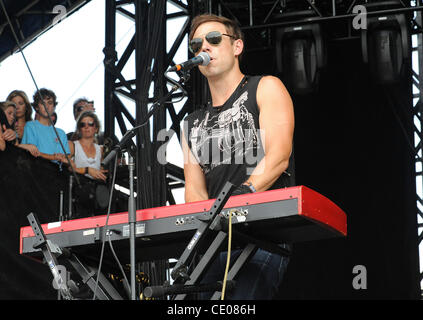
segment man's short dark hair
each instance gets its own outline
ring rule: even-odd
[[[40,91],[36,91],[33,96],[33,101],[32,105],[35,110],[37,111],[39,103],[42,103],[43,100],[51,98],[52,99],[55,106],[57,105],[57,101],[56,100],[57,98],[54,92],[51,90],[44,88],[42,88],[38,90]]]
[[[232,43],[235,39],[239,39],[244,40],[244,36],[242,31],[237,21],[221,16],[216,15],[212,14],[202,14],[193,18],[191,23],[191,27],[189,37],[189,41],[191,41],[193,37],[195,32],[200,25],[204,23],[211,22],[216,22],[220,23],[224,25],[228,34],[235,37],[230,39]],[[243,53],[242,51],[238,58],[241,60]]]
[[[222,16],[219,16],[211,14],[202,14],[193,18],[191,24],[191,28],[189,36],[189,40],[192,40],[194,34],[198,27],[202,24],[208,22],[217,22],[223,24],[229,34],[234,36],[237,39],[243,40],[244,36],[242,31],[239,26],[239,24],[235,21]]]
[[[81,97],[81,98],[76,99],[73,104],[73,110],[74,118],[76,119],[77,110],[75,109],[77,109],[77,105],[82,102],[86,102],[87,103],[91,101],[89,100],[85,97]]]

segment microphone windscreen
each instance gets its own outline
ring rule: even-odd
[[[203,63],[202,61],[201,65],[206,66],[209,64],[211,59],[210,58],[209,54],[205,52],[202,52],[198,54],[197,57],[201,57],[203,59]]]

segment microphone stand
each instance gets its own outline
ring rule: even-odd
[[[130,232],[130,262],[131,284],[131,300],[136,300],[135,283],[135,265],[136,261],[135,252],[135,238],[136,216],[135,201],[133,184],[134,178],[134,159],[130,153],[128,153],[129,182],[130,190],[129,198],[128,203],[128,220]]]
[[[130,283],[131,287],[131,300],[136,300],[136,280],[135,263],[136,259],[135,250],[135,244],[136,212],[136,206],[134,194],[134,177],[133,173],[135,168],[134,161],[135,153],[130,146],[128,149],[128,158],[129,180],[130,192],[128,202],[128,220],[130,235],[129,239],[130,243],[130,259],[131,269],[130,267],[131,279]],[[178,83],[165,75],[168,80],[174,84],[169,92],[163,97],[154,103],[153,104],[141,124],[127,131],[121,140],[103,160],[102,165],[105,166],[121,152],[125,149],[128,143],[136,134],[138,130],[145,125],[146,125],[149,119],[154,113],[160,105],[165,104],[176,90],[181,89],[185,95],[187,95],[186,91],[182,88],[182,84],[189,79],[189,73],[184,71]]]

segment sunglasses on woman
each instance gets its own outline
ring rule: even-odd
[[[219,31],[211,31],[205,35],[205,38],[209,44],[216,46],[220,44],[222,40],[222,36],[227,36],[232,38],[236,40],[237,39],[235,36],[227,34],[223,34]],[[189,46],[189,48],[192,53],[195,54],[200,51],[203,45],[203,38],[194,38],[190,41]]]
[[[90,127],[94,127],[95,123],[93,122],[80,122],[79,124],[79,128]]]

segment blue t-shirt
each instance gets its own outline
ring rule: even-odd
[[[24,134],[21,143],[24,144],[32,144],[36,146],[41,153],[49,154],[62,153],[63,155],[63,150],[59,142],[52,126],[46,126],[42,124],[37,120],[27,122],[24,128]],[[70,154],[67,137],[64,131],[60,128],[56,128],[58,134],[67,154]]]

